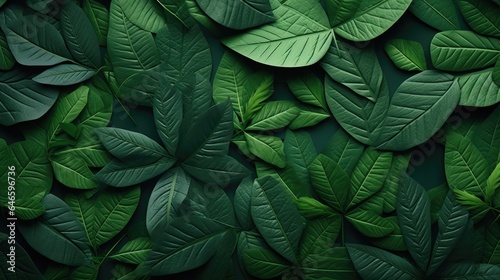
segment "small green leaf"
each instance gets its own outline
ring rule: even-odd
[[[383,237],[388,235],[393,232],[394,229],[391,223],[386,220],[372,211],[358,210],[346,215],[347,220],[360,232],[365,236],[374,238]]]
[[[34,77],[33,78],[34,81],[43,84],[51,85],[64,86],[76,84],[87,80],[93,77],[96,73],[95,71],[83,66],[74,64],[60,64],[41,73]]]
[[[297,97],[301,101],[308,104],[325,109],[327,108],[324,93],[324,88],[322,83],[320,79],[310,71],[305,74],[296,75],[287,79],[287,84],[290,89],[296,98]]]
[[[253,117],[249,125],[246,129],[251,130],[273,130],[285,127],[293,120],[296,118],[299,112],[298,109],[293,102],[287,101],[272,101],[265,104]]]
[[[93,174],[86,164],[84,160],[80,158],[71,158],[64,155],[52,155],[50,159],[54,172],[56,179],[67,187],[79,189],[92,189],[98,187],[97,181]]]
[[[286,161],[284,151],[284,147],[283,143],[281,139],[277,137],[260,134],[249,133],[245,133],[245,138],[247,142],[249,150],[255,155],[267,162],[282,168],[286,166]]]
[[[385,46],[385,50],[388,55],[396,66],[402,70],[411,71],[423,71],[427,69],[427,67],[424,52],[422,46],[419,42],[401,39],[392,39],[387,42]]]

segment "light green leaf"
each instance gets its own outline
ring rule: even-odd
[[[55,151],[53,155],[57,157],[77,158],[81,158],[89,167],[102,167],[106,165],[110,160],[110,156],[106,150],[101,144],[99,140],[95,135],[91,133],[86,131],[82,131],[82,133],[74,146],[59,150]]]
[[[278,167],[282,168],[286,166],[286,160],[284,151],[284,147],[283,143],[280,138],[274,136],[270,136],[262,134],[245,133],[245,138],[247,142],[249,150],[255,155],[265,161]]]
[[[34,81],[42,84],[62,86],[73,85],[87,80],[93,77],[96,73],[95,71],[86,67],[80,65],[72,64],[60,64],[44,71],[33,78]]]
[[[333,33],[329,26],[328,18],[319,2],[312,0],[290,0],[280,4],[278,0],[272,0],[272,5],[274,9],[275,22],[252,29],[244,33],[223,39],[221,42],[231,49],[251,59],[263,64],[282,67],[300,67],[314,64],[323,57],[331,43],[333,38]]]
[[[346,210],[348,193],[351,185],[351,180],[344,170],[333,160],[324,155],[320,154],[309,166],[309,170],[312,184],[316,193],[330,205],[334,209],[339,212],[343,212]]]
[[[248,96],[248,100],[244,108],[244,114],[242,117],[242,122],[245,123],[251,118],[264,106],[263,102],[267,100],[274,92],[274,86],[273,84],[274,76],[266,72],[256,72],[245,81],[243,89],[244,91],[243,95]]]
[[[334,216],[336,213],[328,206],[323,204],[317,200],[309,197],[304,196],[294,200],[294,202],[302,216],[307,219],[313,219],[321,217],[325,217]]]
[[[191,181],[190,177],[185,174],[183,170],[179,168],[175,168],[170,170],[159,179],[150,197],[148,204],[146,216],[146,227],[149,233],[152,237],[165,229],[178,212],[180,206],[186,197],[188,192]]]
[[[109,163],[95,175],[97,179],[109,185],[119,187],[125,187],[140,183],[159,175],[166,171],[175,164],[175,160],[168,158],[161,158],[159,160],[147,163],[138,163],[132,164],[114,160]]]
[[[488,178],[485,190],[485,198],[486,202],[491,202],[493,198],[497,189],[500,188],[500,163],[498,163],[496,167],[493,171]]]
[[[11,70],[14,66],[16,62],[16,61],[12,53],[9,48],[5,34],[1,30],[0,33],[0,70],[3,71]]]
[[[480,220],[491,210],[490,206],[481,199],[475,195],[471,194],[466,191],[458,189],[452,189],[458,202],[462,205],[466,207],[469,211],[471,219],[476,222]]]
[[[410,254],[418,266],[422,271],[426,271],[428,266],[429,260],[431,256],[431,228],[430,205],[430,201],[423,187],[409,176],[402,182],[398,191],[397,216],[406,246]]]
[[[445,153],[445,167],[446,177],[451,189],[457,189],[466,191],[471,194],[478,195],[484,195],[484,191],[490,171],[486,160],[471,140],[456,133],[451,133],[447,135]]]
[[[326,11],[332,27],[336,26],[352,18],[356,13],[362,2],[362,0],[325,0],[326,7]]]
[[[89,67],[96,69],[101,66],[101,58],[97,35],[95,33],[91,23],[83,11],[77,4],[69,3],[62,8],[61,15],[61,20],[62,34],[72,56],[81,63]]]
[[[297,117],[299,110],[292,101],[283,101],[271,101],[266,103],[253,117],[247,129],[250,130],[273,130],[285,127],[293,120]]]
[[[251,213],[256,226],[259,231],[270,246],[285,258],[295,264],[298,262],[297,255],[299,242],[304,226],[299,212],[289,197],[278,185],[278,181],[272,177],[266,176],[255,181],[253,191]]]
[[[49,66],[71,60],[71,55],[68,50],[61,35],[53,25],[41,19],[34,20],[32,17],[24,17],[11,23],[5,28],[6,36],[10,49],[17,61],[21,64],[29,66]],[[41,20],[43,21],[39,24],[35,24]]]
[[[325,88],[327,103],[334,117],[345,130],[355,139],[363,144],[372,145],[379,139],[380,127],[386,115],[390,100],[388,91],[384,90],[375,103],[374,103],[352,91],[348,88],[327,77],[325,81]]]
[[[492,75],[492,69],[488,68],[480,71],[464,74],[457,77],[458,83],[460,87],[461,93],[459,104],[465,106],[484,107],[493,105],[500,102],[500,87],[493,82]]]
[[[383,211],[387,213],[394,211],[396,207],[397,199],[397,190],[404,174],[406,174],[409,165],[410,159],[410,153],[404,154],[393,154],[392,163],[385,181],[381,190],[376,196],[382,197],[384,201],[384,207]]]
[[[159,61],[158,52],[152,34],[139,28],[127,19],[122,8],[121,0],[116,0],[111,2],[110,11],[109,30],[107,38],[108,51],[109,57],[114,69],[117,80],[119,84],[123,83],[126,79],[133,75],[153,68],[158,65]]]
[[[381,189],[388,174],[393,157],[391,152],[381,152],[369,147],[364,152],[353,171],[351,177],[352,184],[350,189],[349,189],[347,209],[351,209],[377,192]]]
[[[465,71],[483,68],[494,64],[499,56],[500,50],[500,39],[480,36],[471,31],[445,31],[437,34],[432,38],[430,50],[432,61],[435,68],[446,71]]]
[[[419,42],[402,39],[392,39],[387,42],[385,46],[385,50],[388,55],[396,66],[397,67],[403,70],[410,71],[423,71],[427,69],[426,61],[424,53],[422,46]]]
[[[377,57],[373,48],[363,49],[358,49],[347,44],[341,42],[338,43],[339,49],[332,45],[326,55],[322,60],[321,65],[331,79],[342,84],[356,93],[374,102],[378,101],[379,95],[386,95],[388,91],[387,83],[384,77],[379,63]]]
[[[67,157],[64,155],[60,155],[55,154],[50,157],[50,159],[54,173],[56,179],[64,185],[71,188],[82,189],[92,189],[98,187],[97,181],[93,174],[86,164],[84,160],[78,157],[75,158]]]
[[[0,96],[0,125],[9,126],[14,124],[20,122],[38,119],[48,111],[55,102],[59,94],[57,90],[43,86],[29,79],[27,74],[19,68],[6,72],[0,72],[0,90],[2,93]]]
[[[146,261],[148,255],[151,251],[154,243],[150,238],[146,237],[140,237],[126,243],[118,252],[110,256],[110,258],[121,262],[133,264],[140,264]]]
[[[22,235],[30,246],[39,253],[55,262],[67,265],[76,266],[86,264],[90,262],[91,253],[86,241],[84,230],[82,226],[78,221],[76,216],[64,202],[52,194],[49,194],[41,201],[46,210],[44,214],[36,220],[27,223],[19,224],[18,227]],[[40,240],[45,240],[45,242],[40,242]],[[65,251],[65,255],[60,253]]]
[[[200,8],[211,18],[218,23],[229,28],[241,30],[265,24],[274,21],[274,18],[269,0],[222,0],[217,2],[206,0],[196,0]]]
[[[315,126],[326,119],[330,117],[330,113],[322,109],[310,106],[306,106],[299,104],[298,109],[298,116],[287,126],[291,129],[294,130],[302,128]]]
[[[351,244],[347,246],[349,254],[358,273],[363,279],[372,280],[391,278],[403,280],[409,280],[416,279],[420,276],[420,272],[409,262],[405,259],[383,250],[365,245]]]
[[[383,237],[388,235],[393,232],[394,228],[393,228],[392,224],[382,217],[378,215],[372,211],[361,210],[357,210],[346,215],[346,219],[360,232],[364,235],[368,237],[375,238]]]
[[[136,186],[122,190],[110,189],[100,193],[96,200],[94,214],[94,228],[96,233],[95,238],[95,245],[99,246],[105,243],[122,231],[134,213],[138,205],[141,192],[139,186]]]
[[[441,31],[450,30],[456,30],[461,29],[459,22],[458,13],[456,12],[455,5],[453,0],[414,0],[410,6],[410,10],[414,15],[427,24]]]
[[[271,279],[279,276],[283,274],[290,267],[290,263],[285,259],[271,250],[257,247],[258,248],[251,248],[244,251],[243,259],[246,268],[249,273],[256,277],[260,279]]]
[[[327,106],[324,94],[324,87],[320,79],[316,75],[311,72],[306,72],[305,74],[295,75],[287,79],[287,84],[290,89],[296,98],[297,97],[300,101],[308,104],[325,109],[327,109]]]
[[[166,22],[164,15],[164,11],[161,5],[157,1],[153,0],[119,0],[122,7],[125,15],[132,23],[145,30],[151,32],[155,33],[159,31],[161,27],[165,26]]]
[[[269,175],[276,179],[282,187],[284,187],[287,193],[292,199],[296,199],[300,197],[307,196],[311,195],[310,189],[304,184],[307,184],[300,179],[298,175],[294,169],[288,166],[283,169],[279,170],[275,169],[272,165],[261,162],[256,162],[257,174],[259,178]]]
[[[497,16],[500,12],[500,7],[486,0],[459,0],[459,6],[461,11],[467,24],[476,32],[483,35],[490,36],[500,37],[500,18]]]
[[[99,45],[103,46],[107,46],[107,37],[109,25],[109,13],[106,7],[102,4],[94,0],[84,0],[82,8],[85,13],[89,19],[91,24],[98,39]]]
[[[376,0],[364,0],[361,3],[356,13],[348,20],[337,26],[333,31],[346,39],[353,41],[367,41],[376,38],[390,28],[404,13],[408,8],[412,0],[388,0],[384,1]],[[368,22],[373,24],[365,24]]]
[[[381,129],[382,131],[378,143],[382,143],[377,148],[403,151],[423,143],[433,136],[442,126],[454,110],[458,102],[460,95],[459,87],[458,83],[453,81],[453,76],[431,70],[422,72],[404,81],[397,90],[391,100],[385,121]]]

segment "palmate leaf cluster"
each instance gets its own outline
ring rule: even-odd
[[[135,0],[0,1],[0,203],[5,220],[16,210],[16,274],[9,273],[10,232],[6,226],[0,233],[0,269],[5,279],[154,279],[166,276],[181,279],[500,279],[500,39],[500,2],[496,0]],[[432,170],[428,177],[443,173],[444,184],[426,191],[417,171],[423,157],[442,157],[442,170]],[[419,40],[400,18],[432,33],[426,40]]]

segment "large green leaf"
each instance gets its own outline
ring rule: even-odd
[[[346,215],[346,219],[360,232],[364,235],[368,237],[375,238],[383,237],[388,235],[393,232],[394,229],[391,223],[376,213],[372,211],[361,210],[357,210]]]
[[[140,264],[147,260],[148,254],[150,253],[154,243],[152,240],[147,237],[140,237],[130,241],[123,245],[123,247],[116,253],[110,256],[110,258],[121,262],[133,264]]]
[[[336,26],[342,23],[347,20],[351,19],[356,13],[361,4],[362,0],[326,0],[325,2],[326,6],[326,10],[331,26]]]
[[[71,55],[67,48],[61,35],[53,25],[43,20],[41,24],[35,24],[39,19],[35,20],[31,17],[24,17],[9,24],[5,30],[9,47],[17,61],[21,64],[31,66],[48,66],[71,60]]]
[[[476,32],[483,35],[490,36],[500,37],[500,18],[497,16],[500,12],[500,7],[486,0],[459,0],[459,6],[461,11],[468,25]]]
[[[85,81],[93,77],[96,73],[95,71],[84,66],[73,64],[61,64],[48,69],[43,72],[32,78],[34,81],[42,84],[62,86],[77,84],[81,82]]]
[[[229,0],[215,1],[217,2],[206,0],[196,0],[201,9],[210,17],[221,25],[234,29],[238,29],[240,30],[258,26],[274,21],[271,6],[268,0]]]
[[[96,179],[91,171],[88,167],[83,159],[78,157],[73,158],[63,155],[60,154],[56,155],[52,155],[50,159],[55,176],[57,180],[66,186],[73,188],[80,189],[90,189],[97,188],[98,184]]]
[[[449,192],[444,202],[439,215],[438,225],[439,229],[437,237],[433,247],[431,258],[427,272],[428,276],[438,269],[452,251],[456,244],[459,242],[460,238],[465,230],[468,222],[468,213],[465,207],[461,206],[455,199],[455,198],[451,192]]]
[[[365,245],[350,244],[347,248],[353,262],[353,263],[361,277],[366,280],[391,279],[409,280],[414,279],[418,279],[420,275],[419,271],[410,263],[405,259],[383,250]]]
[[[76,216],[83,227],[87,238],[87,242],[91,247],[96,248],[95,241],[95,233],[96,235],[95,226],[95,210],[95,197],[88,198],[83,194],[73,195],[75,194],[68,194],[64,200]]]
[[[16,62],[14,57],[11,52],[8,45],[7,40],[3,31],[0,31],[0,69],[1,71],[5,71],[9,70],[13,68]]]
[[[392,159],[392,153],[388,152],[381,152],[369,147],[364,152],[353,171],[351,177],[352,184],[349,190],[347,209],[351,209],[377,192],[381,189],[388,174]]]
[[[471,31],[447,31],[436,34],[433,38],[430,47],[432,61],[435,68],[446,71],[464,71],[478,69],[493,65],[496,61],[500,52],[500,39],[480,36]]]
[[[461,93],[459,104],[465,106],[484,107],[493,105],[500,102],[500,87],[493,82],[492,75],[492,69],[488,68],[480,71],[464,74],[457,77],[458,83],[460,87]]]
[[[259,231],[270,246],[288,260],[296,264],[298,261],[297,256],[297,252],[304,225],[299,212],[287,194],[282,191],[277,180],[269,176],[255,180],[252,196],[252,200],[251,213],[256,226]]]
[[[190,223],[186,223],[184,218],[175,219],[166,230],[161,233],[161,237],[155,243],[147,261],[138,268],[153,275],[160,275],[171,274],[192,269],[200,266],[209,260],[216,250],[220,242],[229,229],[223,225],[202,217],[192,216],[190,219]]]
[[[382,127],[382,132],[380,138],[378,148],[402,151],[423,143],[433,136],[442,126],[454,110],[459,100],[460,92],[458,83],[454,82],[453,77],[447,74],[437,72],[432,70],[422,72],[408,79],[401,84],[392,98],[386,118]]]
[[[411,71],[423,71],[427,69],[426,61],[422,45],[418,42],[402,39],[392,39],[387,42],[385,46],[385,50],[388,55],[396,66],[402,70]]]
[[[167,170],[175,164],[175,160],[168,158],[163,158],[152,162],[135,163],[133,164],[120,161],[114,160],[109,163],[95,175],[97,179],[109,185],[119,187],[125,187],[144,182],[145,181],[161,174]]]
[[[356,13],[348,20],[337,26],[334,30],[336,33],[345,38],[352,41],[367,41],[376,38],[390,28],[404,13],[408,8],[412,0],[388,0],[384,1],[376,0],[364,0],[361,3]],[[373,24],[365,24],[368,22]]]
[[[410,10],[414,15],[427,24],[441,31],[450,30],[456,30],[460,29],[458,14],[455,8],[454,0],[414,0],[410,6]]]
[[[204,182],[215,183],[221,187],[225,187],[232,183],[237,183],[242,179],[249,175],[249,170],[235,159],[226,155],[216,157],[202,158],[194,160],[189,160],[182,163],[182,168],[193,177]]]
[[[247,133],[245,132],[244,136],[247,142],[250,152],[257,156],[266,162],[282,168],[286,166],[286,160],[284,152],[284,147],[283,143],[280,138],[263,134]]]
[[[159,179],[149,199],[146,216],[146,226],[151,237],[154,236],[159,232],[163,231],[179,211],[180,206],[186,197],[189,189],[191,178],[185,174],[183,170],[179,168],[175,168],[170,170]]]
[[[159,61],[158,52],[152,34],[139,28],[127,19],[122,9],[123,5],[120,0],[116,0],[111,3],[110,11],[109,30],[107,40],[109,58],[114,68],[117,81],[121,84],[128,78],[133,75],[153,68],[158,65]]]
[[[422,271],[426,272],[431,255],[432,244],[431,243],[431,228],[430,205],[430,201],[424,188],[417,182],[408,176],[402,183],[398,191],[397,216],[403,237],[407,248],[417,265]]]
[[[319,2],[312,0],[291,0],[281,3],[277,0],[272,0],[271,3],[274,9],[275,22],[252,29],[244,33],[231,37],[223,39],[222,42],[231,49],[260,63],[273,66],[290,67],[297,67],[310,65],[315,63],[323,57],[331,43],[333,38],[333,33],[329,26],[328,18]]]
[[[331,79],[342,84],[356,93],[368,99],[373,102],[377,101],[379,95],[386,95],[388,91],[387,83],[384,77],[379,63],[377,57],[373,48],[364,49],[364,50],[356,48],[344,43],[338,43],[339,49],[332,45],[322,61],[321,65],[325,70]]]
[[[63,264],[73,266],[86,264],[90,262],[90,258],[91,252],[86,242],[86,238],[84,230],[82,226],[78,221],[76,216],[64,202],[52,194],[49,194],[41,201],[46,210],[44,214],[36,220],[18,225],[20,232],[30,246],[39,253],[53,261]],[[44,239],[44,243],[39,241]]]
[[[143,29],[147,31],[156,33],[166,24],[166,20],[164,16],[164,12],[163,8],[157,1],[153,0],[120,0],[121,5],[123,9],[124,14],[132,23]]]
[[[105,243],[118,234],[126,225],[134,213],[138,205],[141,193],[140,188],[137,186],[121,190],[113,189],[107,190],[99,194],[96,201],[94,213],[95,245],[99,246]]]
[[[97,36],[93,29],[92,25],[87,17],[81,8],[75,4],[70,3],[64,6],[61,13],[61,19],[62,33],[69,50],[73,57],[81,63],[93,68],[96,69],[101,66],[101,59]]]
[[[297,117],[299,111],[293,102],[281,100],[282,101],[271,101],[266,103],[253,117],[247,129],[250,130],[274,130],[285,127],[293,120]]]
[[[41,85],[29,79],[27,73],[20,68],[7,72],[0,72],[0,90],[2,93],[0,96],[0,124],[7,126],[20,122],[37,119],[46,113],[52,106],[55,102],[58,96],[58,90]]]
[[[351,180],[344,170],[332,159],[324,155],[320,154],[309,166],[309,170],[312,184],[316,193],[330,205],[334,209],[340,212],[344,212],[346,210],[348,194],[351,184]]]
[[[245,266],[248,272],[254,276],[260,279],[271,279],[276,277],[282,274],[289,269],[290,265],[288,261],[273,251],[265,248],[258,248],[252,248],[245,250],[243,258]]]
[[[85,13],[89,19],[95,34],[97,35],[98,41],[100,46],[106,46],[107,42],[107,37],[109,25],[109,13],[106,7],[102,4],[94,0],[84,0],[82,8]]]
[[[325,89],[327,102],[331,112],[340,125],[354,138],[364,144],[371,145],[377,141],[380,128],[386,114],[389,103],[389,96],[388,91],[384,91],[379,97],[376,103],[374,103],[359,95],[342,85],[327,77],[325,81]]]

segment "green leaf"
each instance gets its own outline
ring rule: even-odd
[[[181,166],[188,173],[195,178],[203,182],[212,182],[222,187],[225,187],[232,183],[237,183],[242,179],[249,175],[249,170],[235,159],[226,155],[221,156],[201,159],[202,158],[196,160],[183,162]]]
[[[333,38],[333,33],[329,26],[328,18],[319,2],[312,0],[291,0],[281,3],[277,0],[272,0],[273,11],[276,21],[250,30],[244,33],[223,39],[222,43],[231,49],[253,60],[263,64],[282,67],[300,67],[314,64],[323,57],[331,43]]]
[[[397,190],[402,179],[408,168],[410,160],[410,154],[393,154],[392,163],[385,181],[381,190],[376,196],[383,197],[384,201],[384,212],[388,213],[394,211],[396,207],[397,199]]]
[[[372,148],[368,148],[364,152],[353,171],[351,177],[352,184],[348,196],[348,203],[346,209],[350,209],[356,206],[373,195],[381,189],[387,176],[392,160],[392,153],[378,151]]]
[[[374,238],[383,237],[388,235],[393,232],[394,228],[393,228],[392,224],[382,217],[378,215],[372,211],[361,210],[357,210],[346,215],[346,219],[360,232],[365,236]]]
[[[299,103],[298,110],[298,114],[296,118],[291,122],[288,127],[293,130],[302,128],[315,126],[326,119],[330,117],[330,113],[326,110],[321,109],[314,107],[308,106],[304,106]]]
[[[280,138],[274,136],[270,136],[262,134],[246,133],[245,131],[245,138],[247,142],[250,152],[257,156],[266,162],[282,168],[286,166],[286,161],[284,151],[284,147],[283,143]]]
[[[471,219],[474,221],[479,221],[491,210],[489,205],[485,203],[482,199],[473,194],[471,194],[466,191],[458,189],[452,189],[458,202],[469,210]]]
[[[167,170],[175,164],[175,161],[169,158],[161,158],[160,160],[144,163],[129,163],[113,160],[96,174],[97,179],[109,185],[119,187],[125,187],[144,182],[161,174]]]
[[[7,239],[7,235],[3,234],[0,237],[0,252],[2,253],[0,256],[0,261],[3,263],[0,267],[0,271],[3,271],[4,279],[8,280],[27,279],[45,279],[38,270],[38,269],[30,257],[30,256],[20,244],[10,245],[13,239]],[[12,263],[9,255],[15,253],[15,259]],[[15,248],[14,252],[11,248]],[[14,263],[14,266],[11,264]]]
[[[459,0],[459,6],[461,11],[467,24],[476,32],[483,35],[490,36],[500,37],[500,18],[497,16],[500,12],[500,8],[498,5],[494,5],[491,1],[483,0],[472,1],[470,0]]]
[[[110,258],[121,262],[133,264],[140,264],[147,260],[148,255],[151,251],[154,243],[150,238],[146,237],[140,237],[126,243],[118,252],[110,256]]]
[[[58,90],[41,85],[29,79],[27,73],[21,70],[21,67],[8,72],[0,72],[0,90],[2,93],[0,96],[0,125],[9,126],[20,122],[38,119],[48,111],[55,102],[58,96]]]
[[[182,103],[182,92],[179,92],[175,86],[171,86],[167,83],[161,83],[154,94],[153,109],[156,128],[161,139],[169,155],[175,155],[179,140],[179,129],[181,125],[183,116]]]
[[[10,24],[5,29],[6,37],[11,51],[17,61],[21,64],[29,66],[49,66],[71,60],[71,55],[67,48],[61,35],[53,25],[41,19],[34,20],[32,17],[23,17]],[[41,20],[40,24],[35,23]]]
[[[55,176],[57,180],[66,186],[71,188],[82,189],[92,189],[98,187],[97,181],[93,174],[86,164],[84,160],[78,157],[74,158],[67,157],[59,154],[60,155],[52,155],[50,159]]]
[[[399,226],[396,216],[390,216],[385,218],[387,222],[389,222],[393,227],[393,232],[386,236],[382,238],[371,240],[371,243],[382,249],[398,251],[408,251],[408,250],[404,242],[404,239]]]
[[[333,211],[329,206],[323,204],[317,200],[313,198],[303,196],[293,201],[294,202],[302,216],[308,219],[314,219],[320,217],[327,217],[332,216],[337,213]]]
[[[493,82],[492,75],[492,68],[487,69],[475,72],[464,74],[457,77],[458,83],[460,87],[461,93],[459,104],[465,106],[484,107],[493,105],[500,102],[500,87]]]
[[[452,30],[456,30],[461,29],[459,22],[458,13],[456,12],[455,5],[453,0],[414,0],[410,6],[410,10],[414,15],[427,24],[441,31]]]
[[[255,224],[257,228],[269,245],[282,256],[293,263],[297,264],[297,252],[304,225],[299,212],[286,193],[283,192],[278,185],[278,181],[272,177],[266,176],[255,181],[253,191],[251,212]]]
[[[375,103],[374,103],[350,90],[350,89],[340,84],[329,78],[325,79],[325,90],[327,102],[331,112],[340,125],[344,129],[355,139],[363,144],[372,145],[379,139],[380,127],[386,115],[390,100],[388,91],[384,90]]]
[[[327,279],[331,278],[338,279],[355,279],[359,278],[353,265],[346,248],[344,247],[330,247],[324,248],[319,248],[317,253],[309,255],[306,259],[302,261],[301,269],[305,278],[310,279]]]
[[[94,0],[84,0],[82,8],[85,13],[89,19],[95,34],[97,35],[99,45],[103,46],[107,46],[107,37],[109,25],[109,13],[106,7],[102,4]]]
[[[367,280],[386,279],[389,277],[395,279],[406,280],[417,279],[420,275],[419,271],[410,263],[405,259],[393,254],[380,249],[364,245],[354,244],[350,244],[347,248],[350,256],[357,271],[362,278]]]
[[[237,188],[235,192],[234,201],[234,205],[235,213],[239,223],[243,229],[250,229],[254,227],[253,221],[251,215],[251,200],[253,188],[253,180],[249,177],[243,179]]]
[[[484,253],[482,258],[482,262],[490,264],[497,264],[500,260],[500,225],[497,223],[493,223],[487,227],[484,236]]]
[[[496,61],[500,52],[500,39],[480,36],[471,31],[447,31],[436,34],[432,39],[430,49],[432,61],[435,68],[446,71],[464,71],[478,69],[493,65]]]
[[[248,96],[248,100],[245,105],[244,110],[244,114],[242,117],[242,122],[246,123],[252,117],[264,106],[263,102],[265,101],[273,94],[274,90],[273,80],[274,76],[266,72],[256,72],[245,81],[243,88],[243,96]]]
[[[209,260],[216,250],[225,234],[229,231],[227,228],[220,224],[202,217],[192,216],[188,224],[182,217],[174,220],[166,230],[162,232],[161,238],[155,243],[147,261],[138,268],[149,273],[154,276],[159,275],[171,274],[189,270],[200,266]]]
[[[426,61],[424,53],[422,46],[419,42],[402,39],[393,39],[388,41],[385,45],[385,50],[388,55],[395,65],[400,69],[407,71],[423,71],[427,69]]]
[[[179,208],[187,195],[191,181],[190,177],[185,174],[183,170],[179,168],[175,168],[170,170],[159,179],[150,197],[148,204],[146,216],[146,227],[151,237],[154,236],[159,232],[163,231],[179,211]]]
[[[493,69],[492,74],[492,79],[494,83],[498,86],[500,86],[500,58],[499,58],[496,63]]]
[[[317,155],[312,138],[308,133],[304,132],[293,132],[289,130],[285,134],[284,146],[285,154],[287,162],[287,167],[292,169],[293,171],[301,181],[305,183],[308,189],[311,189],[310,177],[309,172],[309,165],[313,162]]]
[[[500,163],[498,163],[496,167],[493,171],[488,178],[485,190],[485,199],[487,202],[491,202],[495,194],[497,189],[500,188]]]
[[[431,250],[432,246],[431,241],[430,201],[425,191],[421,185],[410,177],[407,177],[398,190],[398,194],[397,215],[398,219],[406,246],[410,254],[415,261],[417,265],[422,271],[426,271],[428,266],[429,260],[431,256]]]
[[[463,263],[458,264],[452,264],[448,266],[439,273],[436,278],[439,279],[467,279],[488,280],[492,280],[497,279],[500,275],[500,268],[495,265],[485,264]]]
[[[333,216],[329,217],[323,218],[318,219],[310,220],[307,224],[302,235],[300,245],[300,259],[304,260],[311,256],[319,253],[323,250],[332,246],[335,242],[340,232],[341,228],[341,220],[340,216]]]
[[[274,21],[274,18],[269,0],[252,0],[248,1],[242,0],[226,0],[214,2],[207,0],[196,0],[200,8],[211,18],[218,23],[229,28],[241,30],[269,23]]]
[[[299,177],[295,170],[289,166],[285,167],[286,168],[280,170],[276,170],[272,165],[266,164],[262,162],[256,162],[256,166],[257,172],[258,177],[263,177],[269,175],[276,179],[282,187],[284,187],[287,193],[292,199],[296,199],[303,196],[310,196],[311,194],[310,190],[306,184],[308,183],[302,181]]]
[[[331,207],[337,211],[342,212],[346,210],[348,194],[350,189],[351,181],[349,177],[343,169],[333,160],[324,155],[320,154],[309,166],[309,170],[313,187],[317,194],[328,203]]]
[[[28,223],[19,224],[18,227],[22,235],[30,246],[39,253],[53,261],[67,265],[76,266],[86,264],[90,261],[91,252],[87,244],[83,227],[78,221],[76,216],[64,202],[52,194],[47,194],[42,201],[42,203],[46,210],[44,214],[36,220]],[[43,240],[46,242],[39,242]]]
[[[110,9],[109,30],[107,38],[108,51],[109,57],[114,69],[117,81],[121,84],[128,78],[133,75],[153,68],[159,64],[159,56],[152,34],[139,28],[127,19],[123,11],[121,0],[116,0],[111,3]]]
[[[321,153],[332,159],[348,174],[351,174],[363,153],[364,149],[364,146],[352,138],[346,133],[341,129],[336,132],[328,142],[325,148]]]
[[[456,201],[455,198],[451,192],[449,192],[444,202],[439,215],[438,226],[439,229],[437,237],[434,244],[430,261],[427,271],[427,275],[430,275],[440,267],[452,251],[455,246],[460,240],[460,238],[465,230],[468,222],[468,211]]]
[[[460,94],[458,83],[454,82],[453,76],[431,70],[422,72],[406,80],[399,86],[391,100],[385,121],[381,129],[382,131],[379,142],[383,142],[377,148],[401,151],[405,150],[423,143],[433,136],[442,126],[454,110],[459,100]]]
[[[200,270],[197,274],[197,279],[217,280],[221,279],[225,279],[236,280],[232,257],[235,249],[237,240],[237,236],[235,232],[230,232],[224,236],[221,242],[224,246],[219,247],[211,258]]]
[[[430,210],[431,212],[431,218],[432,224],[433,224],[438,221],[440,214],[441,209],[444,202],[447,196],[449,189],[446,183],[441,185],[433,188],[427,191],[431,204]]]
[[[332,27],[340,24],[352,18],[356,13],[362,2],[361,0],[325,0],[326,7],[326,11]]]
[[[145,30],[151,32],[156,33],[166,24],[166,20],[164,16],[164,12],[163,8],[157,1],[153,0],[141,0],[137,1],[129,0],[119,0],[122,7],[125,15],[132,23]]]
[[[298,109],[292,101],[271,101],[266,103],[253,117],[247,129],[250,130],[273,130],[285,127],[293,120],[297,117],[298,113]]]
[[[445,170],[448,183],[452,189],[457,189],[466,191],[471,194],[478,195],[484,195],[484,191],[489,174],[489,170],[488,163],[478,149],[471,140],[456,133],[451,133],[446,137],[445,160]]]
[[[243,258],[245,266],[248,272],[254,276],[260,279],[271,279],[283,274],[287,270],[289,269],[290,265],[288,261],[277,254],[273,251],[263,248],[252,248],[244,251],[244,255]]]
[[[33,78],[34,81],[42,84],[62,86],[78,84],[79,83],[87,80],[93,77],[96,73],[95,71],[80,65],[72,64],[60,64],[41,73],[34,77]]]
[[[74,146],[63,149],[57,151],[52,154],[56,157],[79,158],[83,160],[88,167],[103,167],[110,161],[110,157],[108,153],[105,149],[101,144],[98,138],[93,134],[84,130]]]
[[[96,200],[94,214],[94,228],[96,233],[95,238],[95,245],[99,246],[105,243],[122,231],[134,213],[138,205],[141,193],[140,188],[138,186],[121,190],[111,189],[100,193]]]
[[[94,31],[91,23],[81,8],[75,4],[71,3],[63,6],[61,13],[61,20],[62,34],[72,56],[81,63],[95,69],[99,68],[101,64],[101,59],[97,36]]]
[[[16,61],[12,53],[9,48],[5,34],[1,31],[0,32],[0,70],[3,71],[11,70],[14,66],[16,62]]]
[[[387,0],[387,1],[371,0],[367,1],[362,1],[356,13],[348,20],[337,26],[334,30],[335,32],[344,38],[353,41],[367,41],[377,37],[389,29],[404,13],[408,8],[412,0]],[[368,22],[373,23],[374,24],[365,24]]]
[[[287,84],[290,89],[296,98],[297,97],[300,101],[308,104],[325,109],[327,108],[327,106],[324,94],[324,87],[320,79],[316,75],[311,72],[307,72],[304,74],[296,75],[291,77],[287,79]]]
[[[95,200],[94,196],[88,199],[84,194],[73,195],[75,194],[70,194],[66,196],[64,200],[76,216],[83,227],[87,238],[87,242],[91,247],[96,248],[95,241],[95,233],[96,235],[95,226]]]
[[[79,115],[74,121],[77,126],[81,126],[85,128],[90,128],[90,129],[107,126],[110,121],[112,113],[113,105],[113,99],[112,95],[97,88],[97,87],[88,84],[89,88],[89,92],[87,101],[87,105]]]
[[[481,124],[478,129],[475,133],[473,138],[473,142],[479,150],[489,163],[490,165],[494,165],[498,162],[500,162],[500,109],[497,107]]]
[[[327,73],[331,79],[342,84],[356,93],[364,97],[373,102],[377,101],[379,95],[385,95],[388,91],[387,83],[384,77],[374,49],[370,48],[363,50],[356,48],[344,43],[339,43],[337,48],[332,45],[322,61],[321,66]]]

